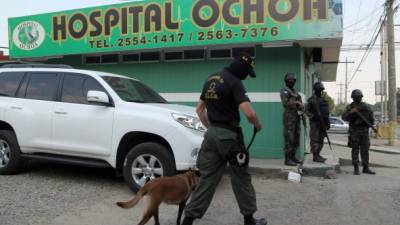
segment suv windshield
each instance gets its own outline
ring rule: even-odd
[[[152,103],[167,103],[167,101],[156,92],[144,84],[138,81],[131,79],[124,78],[118,77],[106,76],[101,77],[108,83],[111,87],[119,96],[123,100],[129,102]]]

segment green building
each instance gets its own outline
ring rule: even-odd
[[[199,0],[195,1],[183,0],[149,0],[147,1],[133,1],[127,3],[14,18],[9,19],[10,58],[16,60],[63,64],[69,64],[76,68],[105,71],[130,76],[142,81],[150,86],[171,102],[194,106],[198,101],[203,83],[207,76],[220,70],[229,64],[233,56],[244,50],[256,58],[257,79],[246,79],[245,85],[255,108],[263,124],[264,129],[256,138],[251,151],[253,157],[283,158],[283,133],[282,116],[283,110],[280,100],[279,92],[284,84],[283,78],[287,72],[295,72],[298,80],[296,88],[302,93],[303,101],[312,94],[312,84],[316,81],[335,81],[338,61],[342,39],[342,0]],[[252,129],[246,121],[242,121],[246,139],[250,140]],[[306,150],[307,142],[303,132],[300,155]]]

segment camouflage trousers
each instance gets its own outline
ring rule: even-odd
[[[210,126],[206,133],[198,157],[197,164],[200,174],[199,182],[192,195],[190,202],[185,209],[185,216],[193,218],[201,218],[206,212],[211,202],[217,187],[231,158],[232,152],[245,149],[242,132],[236,132],[223,128]],[[256,196],[255,191],[251,182],[251,177],[248,171],[248,166],[242,167],[233,165],[229,165],[229,170],[231,182],[234,194],[239,206],[242,215],[251,215],[255,213],[257,209],[256,204]]]
[[[296,153],[296,151],[300,144],[300,119],[298,115],[297,114],[289,113],[285,112],[283,120],[284,124],[284,130],[285,154],[288,156],[294,156]]]
[[[323,128],[320,127],[320,123],[318,122],[316,122],[310,121],[310,141],[311,153],[316,154],[320,154],[321,151],[323,147],[324,143],[325,134],[324,133]]]
[[[369,166],[369,156],[370,140],[369,136],[368,129],[364,130],[350,130],[349,135],[349,144],[352,149],[352,163],[358,165],[360,161],[359,159],[359,155],[361,155],[361,159],[363,167],[364,166]]]

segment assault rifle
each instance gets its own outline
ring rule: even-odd
[[[368,127],[372,129],[378,136],[380,136],[377,129],[358,111],[358,108],[355,109],[357,109],[356,113],[359,118],[368,125]]]
[[[333,151],[331,144],[331,142],[329,136],[327,132],[327,129],[325,125],[325,122],[324,122],[320,112],[320,110],[315,103],[315,101],[313,105],[315,111],[317,112],[317,115],[319,119],[319,121],[321,125],[325,136],[326,136],[328,143],[329,146],[331,151]]]

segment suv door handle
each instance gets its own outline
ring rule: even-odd
[[[22,110],[23,108],[24,107],[14,106],[9,107],[14,110]]]
[[[67,112],[63,111],[56,111],[53,113],[61,115],[64,115],[69,114]]]

